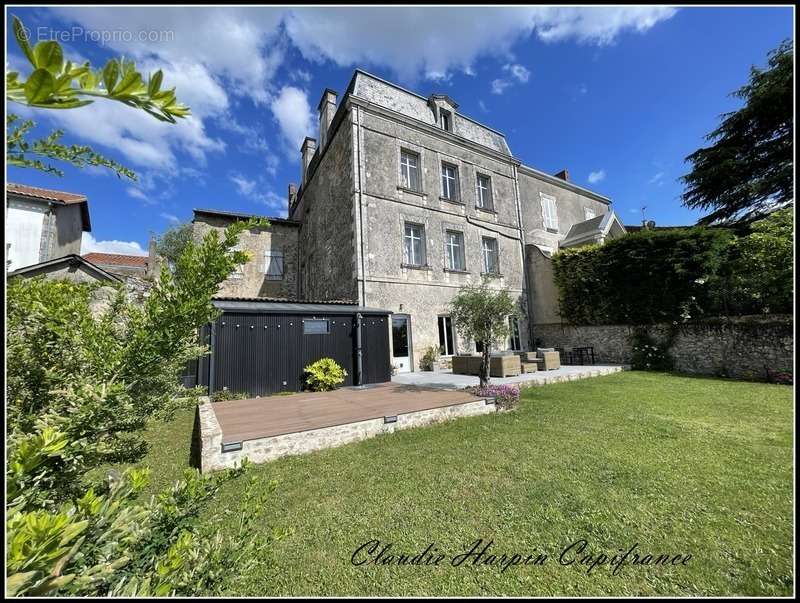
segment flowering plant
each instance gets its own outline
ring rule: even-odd
[[[487,385],[477,389],[477,395],[483,397],[491,397],[495,399],[495,405],[502,409],[511,409],[518,406],[520,398],[520,390],[519,386],[513,385]]]

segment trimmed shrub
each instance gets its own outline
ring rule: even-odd
[[[736,234],[732,229],[701,227],[666,230],[644,230],[612,240],[605,244],[563,250],[553,257],[554,280],[559,290],[560,314],[567,323],[578,325],[623,324],[640,325],[683,322],[703,317],[792,312],[792,208],[786,208],[754,223],[743,233]]]
[[[306,384],[309,390],[318,392],[331,391],[335,389],[343,383],[348,373],[331,358],[323,358],[305,367],[305,378]]]

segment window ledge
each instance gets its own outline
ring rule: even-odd
[[[496,215],[499,213],[495,210],[496,209],[482,207],[475,205],[475,209],[482,212],[489,213]]]
[[[470,271],[457,269],[444,268],[445,273],[446,272],[460,274],[470,274]]]
[[[403,269],[424,270],[428,271],[432,270],[431,266],[427,265],[420,265],[401,263],[401,268]]]
[[[547,228],[545,229],[548,233],[559,234],[559,230],[556,228]]]
[[[447,197],[440,196],[439,199],[446,202],[457,205],[465,206],[465,203],[461,201],[447,198]]]
[[[483,277],[496,278],[502,278],[505,276],[501,273],[497,272],[481,272],[481,276]]]
[[[422,191],[420,191],[404,187],[405,186],[398,185],[397,190],[422,197],[427,197],[427,194]]]

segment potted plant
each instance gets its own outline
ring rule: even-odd
[[[434,346],[429,346],[425,351],[420,361],[420,370],[437,372],[440,370],[439,353],[438,347]]]

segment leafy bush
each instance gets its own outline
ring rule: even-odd
[[[114,483],[107,494],[97,494],[91,489],[73,503],[68,503],[53,511],[41,510],[24,511],[12,506],[7,515],[7,539],[9,550],[7,561],[7,596],[161,596],[222,594],[272,542],[285,536],[286,532],[273,531],[272,539],[257,541],[249,537],[249,528],[261,519],[268,494],[274,490],[274,482],[264,494],[256,495],[256,484],[252,476],[246,488],[237,532],[222,534],[210,526],[195,528],[194,521],[204,502],[209,500],[223,483],[240,476],[246,470],[244,466],[205,478],[195,470],[187,470],[184,479],[146,503],[135,502],[148,480],[147,470],[130,470]]]
[[[334,390],[344,382],[347,372],[331,358],[323,358],[305,367],[305,379],[307,387],[312,391],[322,392]]]
[[[434,363],[436,363],[439,359],[439,348],[436,346],[429,346],[425,351],[420,361],[420,366],[421,370],[425,371],[429,371],[433,370]]]
[[[483,397],[494,398],[496,406],[504,410],[509,410],[515,408],[519,405],[520,395],[520,390],[519,386],[513,385],[489,385],[477,388],[476,395]]]
[[[211,401],[214,402],[237,400],[247,399],[251,397],[248,392],[238,392],[224,389],[214,392],[210,397]]]
[[[107,290],[104,303],[98,303],[98,286],[37,279],[12,279],[8,286],[7,335],[7,453],[6,482],[7,540],[10,552],[7,562],[8,594],[116,595],[221,594],[239,570],[270,543],[251,543],[248,527],[257,519],[264,501],[246,499],[239,524],[243,529],[226,536],[194,525],[202,504],[212,496],[225,476],[203,477],[193,470],[169,491],[143,505],[134,501],[147,479],[143,473],[132,471],[121,479],[87,489],[83,482],[87,471],[109,463],[138,461],[147,449],[140,432],[149,419],[167,418],[188,392],[178,384],[185,363],[204,352],[198,341],[198,328],[217,316],[210,299],[234,267],[248,258],[234,249],[240,232],[263,221],[241,221],[226,230],[222,237],[213,230],[199,243],[188,243],[172,271],[165,268],[142,306],[128,302],[122,288]]]
[[[635,329],[631,337],[632,352],[631,357],[631,367],[636,370],[671,371],[674,365],[674,361],[669,351],[672,344],[672,338],[668,336],[667,341],[661,342],[656,341],[645,329]]]

